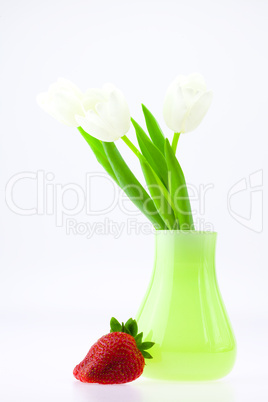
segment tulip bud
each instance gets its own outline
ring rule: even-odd
[[[102,89],[89,89],[85,94],[83,102],[83,106],[86,116],[76,115],[76,120],[79,126],[80,126],[88,133],[92,136],[100,140],[108,142],[112,142],[118,139],[127,133],[130,127],[130,112],[126,101],[122,92],[111,84],[105,84]]]
[[[201,122],[208,110],[212,101],[212,92],[207,90],[204,78],[199,74],[195,73],[187,76],[180,75],[171,83],[167,90],[164,102],[163,115],[167,126],[175,132],[180,133],[185,133],[194,130]]]
[[[51,115],[56,119],[65,125],[70,126],[77,127],[78,125],[74,115],[84,115],[82,104],[83,94],[78,87],[77,87],[71,82],[63,78],[59,78],[57,82],[52,84],[49,88],[47,92],[41,93],[37,96],[37,101],[40,107],[45,111]]]

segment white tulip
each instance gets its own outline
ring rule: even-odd
[[[68,80],[63,78],[59,78],[57,82],[52,84],[49,88],[47,92],[41,93],[37,96],[37,101],[40,107],[51,115],[56,119],[65,125],[70,126],[77,127],[78,125],[74,115],[84,115],[84,112],[82,104],[83,94],[78,87]]]
[[[111,84],[106,84],[100,89],[89,89],[85,94],[83,102],[84,111],[86,116],[82,116],[77,113],[76,118],[77,123],[88,133],[97,139],[108,142],[112,142],[118,139],[127,133],[130,127],[130,112],[126,101],[121,91]]]
[[[207,90],[206,84],[203,77],[199,74],[195,73],[187,76],[180,75],[174,80],[168,88],[165,96],[163,112],[165,122],[169,128],[178,133],[184,133],[192,131],[199,125],[206,114],[212,102],[212,92]]]

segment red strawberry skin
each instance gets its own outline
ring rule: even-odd
[[[82,362],[76,366],[73,372],[75,378],[83,382],[89,383],[112,384],[120,384],[133,381],[139,377],[142,373],[144,368],[145,362],[143,355],[137,347],[134,337],[124,332],[112,332],[100,338],[90,349],[88,353]]]

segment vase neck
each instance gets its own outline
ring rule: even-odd
[[[155,233],[156,249],[156,257],[155,255],[156,268],[161,270],[172,269],[180,270],[181,271],[190,269],[197,272],[205,265],[213,270],[214,268],[215,251],[217,234],[214,232],[210,232],[184,231],[159,231]]]

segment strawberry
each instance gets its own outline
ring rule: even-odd
[[[142,342],[143,333],[138,333],[138,329],[137,322],[131,318],[125,323],[120,324],[113,316],[110,322],[110,333],[101,337],[90,349],[85,358],[75,368],[73,372],[75,378],[83,382],[91,383],[110,384],[118,384],[130,382],[136,379],[142,374],[145,364],[144,358],[153,358],[146,350],[153,346],[155,342]]]

